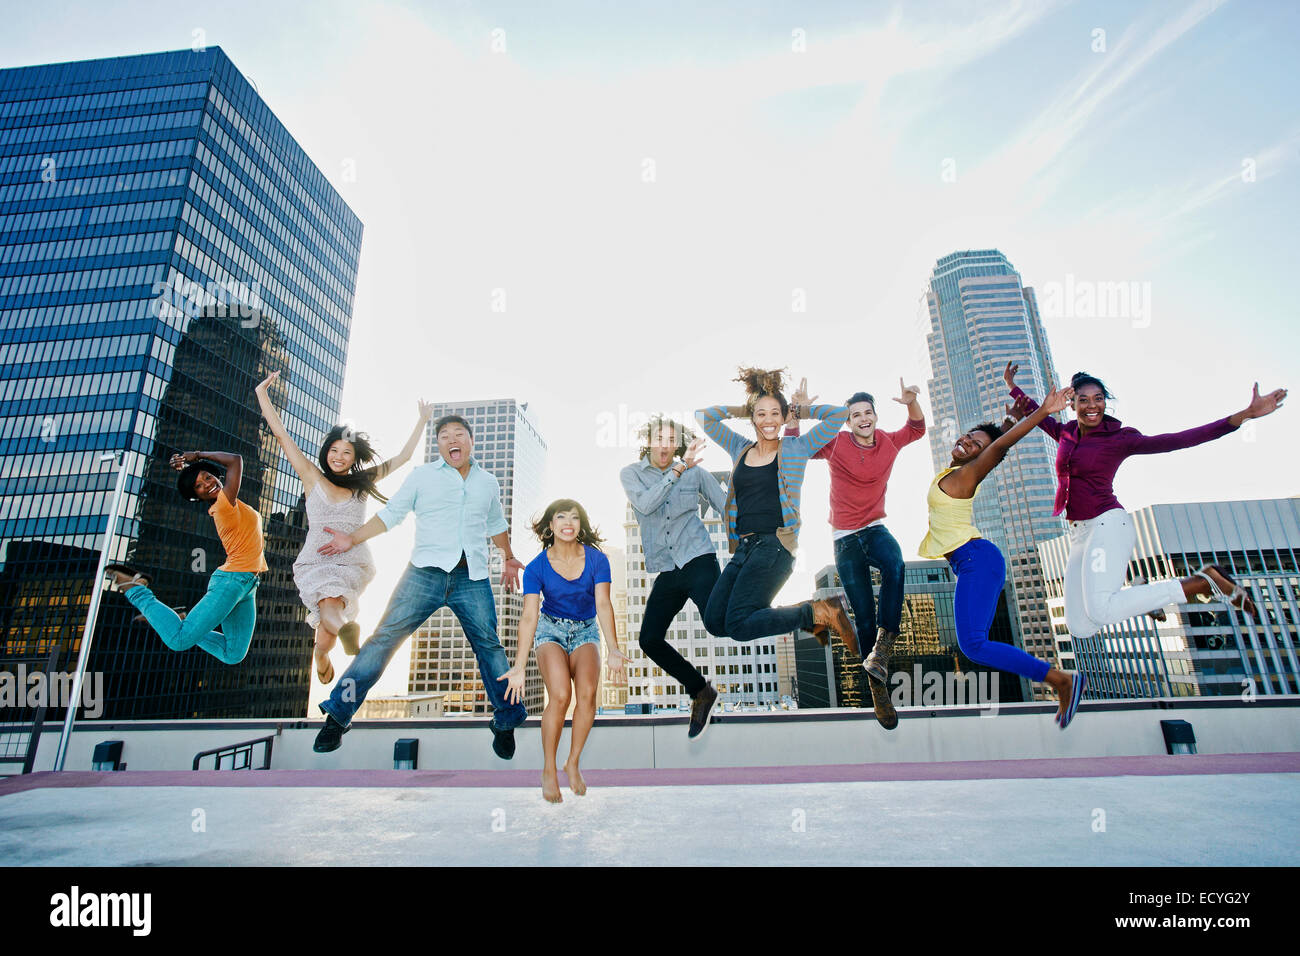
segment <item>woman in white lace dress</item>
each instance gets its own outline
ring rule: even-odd
[[[360,629],[356,621],[359,595],[376,574],[371,554],[364,544],[338,555],[321,555],[317,549],[331,538],[324,528],[346,532],[354,531],[366,522],[365,499],[388,500],[377,490],[377,482],[409,461],[433,412],[433,405],[420,401],[418,423],[399,455],[368,468],[377,456],[365,434],[337,425],[326,436],[318,456],[319,467],[302,453],[283,425],[269,397],[269,388],[280,376],[275,371],[256,387],[257,398],[270,428],[303,483],[308,524],[308,537],[292,569],[300,596],[309,613],[307,623],[315,629],[314,657],[317,675],[323,684],[331,683],[335,675],[329,655],[337,639],[349,656],[357,654]]]

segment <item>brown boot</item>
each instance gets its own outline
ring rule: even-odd
[[[883,627],[878,629],[875,645],[863,664],[869,675],[881,682],[888,681],[889,663],[895,641],[898,634],[886,631]]]
[[[856,656],[860,654],[856,631],[851,620],[844,598],[837,596],[832,598],[813,602],[815,620],[819,622],[814,626],[813,633],[824,647],[827,643],[824,634],[827,629],[837,634],[851,653]]]
[[[890,698],[886,684],[882,681],[876,679],[869,674],[868,679],[873,701],[875,716],[884,730],[891,730],[896,728],[898,723],[898,716]]]

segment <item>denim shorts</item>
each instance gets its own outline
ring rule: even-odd
[[[535,647],[547,643],[555,643],[570,655],[579,647],[585,644],[599,644],[600,632],[596,618],[583,621],[555,618],[543,613],[539,617],[534,642]]]

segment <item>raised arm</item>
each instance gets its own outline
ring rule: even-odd
[[[280,378],[280,372],[274,371],[255,388],[255,393],[265,419],[291,465],[303,483],[304,492],[310,492],[323,476],[319,468],[303,454],[287,431],[269,397],[269,388]]]
[[[734,461],[742,449],[751,444],[749,440],[722,423],[727,420],[744,418],[747,412],[743,406],[733,406],[717,405],[697,410],[695,414],[696,419],[705,433],[724,449]]]
[[[1037,402],[1015,384],[1014,379],[1015,375],[1018,370],[1018,364],[1009,361],[1004,371],[1004,380],[1008,385],[1011,397],[1024,408],[1026,417],[1030,416],[1039,407]],[[1055,440],[1059,442],[1061,433],[1062,425],[1056,418],[1046,414],[1039,421],[1039,426]]]
[[[1045,402],[988,445],[974,460],[963,465],[940,481],[940,488],[952,498],[972,498],[980,483],[1003,459],[1012,446],[1036,427],[1045,416],[1058,412],[1066,406],[1073,393],[1069,388],[1062,390],[1054,390],[1045,398]]]
[[[1265,395],[1259,395],[1258,382],[1254,384],[1251,403],[1243,410],[1214,422],[1179,432],[1150,436],[1136,434],[1129,440],[1128,453],[1136,455],[1161,453],[1195,446],[1225,436],[1240,427],[1245,421],[1270,414],[1280,407],[1287,394],[1287,389],[1277,389]]]
[[[833,439],[848,419],[848,409],[843,406],[822,404],[798,407],[798,417],[820,420],[805,436],[789,437],[787,432],[787,440],[794,442],[803,447],[807,456],[811,458]]]
[[[419,444],[434,409],[433,404],[420,400],[418,404],[419,416],[415,427],[407,442],[397,455],[383,462],[373,469],[375,479],[380,480],[409,462]]]
[[[169,464],[178,471],[183,470],[186,465],[200,459],[207,459],[221,465],[226,471],[226,479],[222,491],[231,505],[236,503],[242,480],[242,457],[233,453],[208,451],[191,451],[173,455]]]

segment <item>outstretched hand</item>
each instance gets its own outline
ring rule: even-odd
[[[501,585],[505,591],[511,592],[519,590],[519,574],[526,569],[524,564],[516,558],[512,557],[505,560],[503,564],[501,579]]]
[[[623,683],[626,679],[625,665],[630,661],[619,648],[611,648],[608,653],[606,663],[608,676],[612,682]]]
[[[906,406],[915,402],[919,392],[919,386],[906,386],[903,379],[900,376],[900,396],[893,399],[894,401]]]
[[[789,410],[785,421],[786,425],[794,424],[797,420],[797,410],[801,408],[806,410],[815,402],[819,396],[814,396],[810,399],[807,393],[807,380],[805,376],[796,390],[792,393]]]
[[[1018,364],[1008,361],[1004,371],[1004,379],[1009,389],[1015,386],[1014,378],[1018,370]]]
[[[355,545],[351,535],[325,527],[324,532],[332,536],[330,541],[318,549],[318,553],[325,555],[335,555],[347,552]]]
[[[1260,394],[1257,381],[1253,387],[1252,399],[1247,409],[1247,418],[1258,418],[1270,414],[1281,406],[1287,395],[1287,390],[1283,388],[1276,389],[1264,395]]]
[[[271,372],[255,389],[255,392],[262,393],[267,393],[271,385],[278,380],[280,376],[279,370]]]
[[[1067,387],[1063,389],[1052,389],[1043,400],[1041,407],[1049,415],[1059,413],[1067,407],[1074,396],[1074,388]]]
[[[508,681],[504,695],[508,704],[516,704],[521,702],[524,690],[525,678],[524,666],[516,664],[505,673],[499,677],[498,681]]]
[[[418,400],[419,421],[428,421],[432,416],[435,407],[433,403],[427,402],[422,399]]]
[[[682,462],[686,469],[693,467],[698,463],[701,453],[706,444],[704,437],[697,437],[686,450]]]

